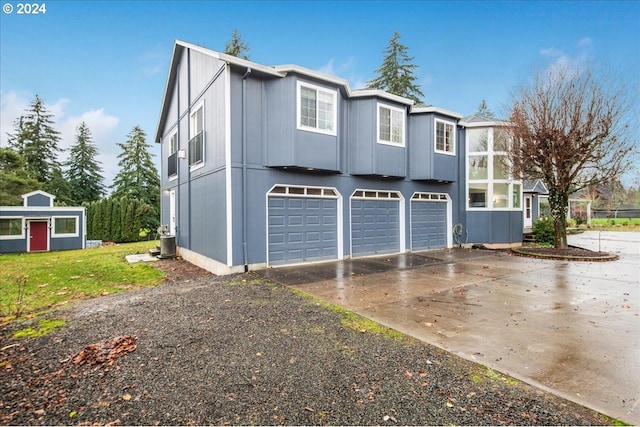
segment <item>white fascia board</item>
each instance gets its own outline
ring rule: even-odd
[[[493,121],[479,122],[467,123],[469,122],[460,121],[459,124],[465,127],[471,128],[480,127],[505,127],[509,125],[509,122],[503,121]]]
[[[393,101],[399,103],[411,106],[415,105],[415,101],[377,89],[359,89],[355,90],[351,93],[351,97],[355,98],[360,97],[376,97],[385,99]]]
[[[85,207],[77,207],[55,206],[0,206],[0,212],[8,212],[12,211],[21,212],[85,212]]]
[[[339,85],[344,87],[348,95],[350,95],[350,90],[347,81],[338,77],[320,72],[309,69],[296,65],[290,64],[285,65],[281,65],[272,67],[277,71],[285,75],[289,73],[296,73],[334,84]]]
[[[420,106],[418,107],[413,107],[410,113],[436,113],[450,117],[458,119],[462,119],[464,117],[462,114],[441,108],[433,106]]]

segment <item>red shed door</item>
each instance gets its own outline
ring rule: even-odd
[[[29,221],[29,251],[48,251],[48,221]]]

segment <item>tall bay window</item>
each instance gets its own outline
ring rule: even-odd
[[[512,177],[507,155],[508,145],[508,138],[505,132],[499,128],[468,128],[467,133],[467,171],[468,193],[467,208],[476,209],[512,209],[517,210],[521,209],[521,182]]]

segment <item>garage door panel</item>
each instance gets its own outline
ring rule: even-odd
[[[400,230],[399,223],[399,200],[366,200],[352,199],[351,207],[352,249],[352,256],[358,256],[399,252],[399,234]]]
[[[268,237],[268,252],[270,265],[280,265],[317,260],[336,259],[338,254],[337,245],[337,200],[299,197],[284,197],[270,196],[268,203],[269,212]]]
[[[412,250],[433,249],[447,247],[447,232],[448,228],[447,219],[447,202],[423,201],[417,201],[413,200],[411,206],[411,224]]]

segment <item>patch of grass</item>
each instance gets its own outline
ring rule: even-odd
[[[318,305],[319,305],[339,314],[341,319],[341,323],[344,327],[364,333],[378,334],[397,341],[406,341],[412,338],[398,331],[385,326],[346,309],[326,301],[324,301],[310,294],[297,290],[293,290],[294,293],[307,299]]]
[[[165,273],[144,263],[129,264],[125,259],[126,255],[143,253],[158,244],[157,240],[79,250],[36,253],[8,254],[0,255],[0,322],[16,319],[10,308],[19,297],[19,289],[14,283],[16,277],[27,276],[28,280],[22,301],[22,315],[29,315],[67,304],[71,301],[120,292],[135,288],[159,285]]]
[[[480,384],[486,381],[486,380],[504,382],[510,385],[515,385],[519,383],[517,379],[507,376],[490,368],[485,366],[482,366],[477,369],[471,373],[471,379],[475,384]]]
[[[62,327],[65,322],[61,320],[57,319],[43,319],[38,321],[38,325],[34,328],[30,327],[16,331],[13,335],[14,338],[33,338],[42,336],[46,335],[50,333],[57,328]]]

